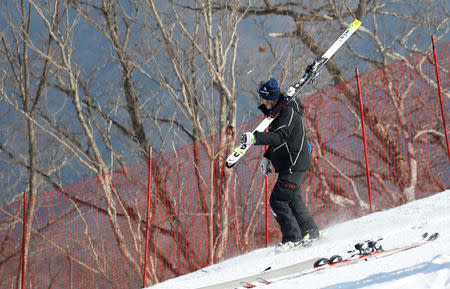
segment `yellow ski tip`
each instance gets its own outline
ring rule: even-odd
[[[361,21],[357,19],[356,19],[350,24],[349,29],[350,29],[354,31],[356,31],[359,27],[361,25]]]

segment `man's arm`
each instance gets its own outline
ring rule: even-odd
[[[294,110],[291,108],[285,113],[280,113],[278,116],[279,119],[277,120],[278,126],[270,132],[260,132],[256,131],[254,134],[255,138],[255,145],[268,145],[277,146],[285,143],[287,139],[290,135],[294,126],[295,114]]]

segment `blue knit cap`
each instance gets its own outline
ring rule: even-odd
[[[270,78],[269,81],[262,83],[258,91],[259,92],[259,96],[267,100],[277,100],[280,94],[281,94],[280,89],[278,86],[278,81],[274,78]]]

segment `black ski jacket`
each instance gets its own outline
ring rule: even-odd
[[[307,171],[311,166],[311,162],[310,155],[307,143],[306,133],[302,118],[304,108],[299,99],[295,98],[284,107],[268,127],[268,132],[255,132],[255,145],[270,145],[263,156],[270,159],[276,172],[283,173],[290,173],[294,171]],[[279,97],[285,97],[283,95]]]

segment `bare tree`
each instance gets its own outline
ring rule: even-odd
[[[45,82],[49,72],[49,65],[48,60],[44,62],[40,73],[41,81],[35,85],[32,84],[32,71],[38,67],[33,67],[30,50],[31,7],[24,1],[20,1],[19,14],[21,18],[20,22],[20,26],[10,28],[18,28],[11,31],[15,34],[15,42],[8,45],[4,36],[1,38],[3,46],[3,51],[8,63],[14,85],[14,99],[17,99],[17,104],[11,104],[25,116],[24,121],[26,124],[26,138],[28,146],[27,161],[24,162],[27,170],[28,180],[27,192],[29,194],[27,227],[32,227],[36,210],[35,196],[37,195],[40,180],[36,171],[38,164],[38,146],[36,138],[36,131],[35,124],[33,123],[39,103],[43,94]],[[27,269],[31,231],[29,230],[26,235],[26,242],[24,246],[25,250],[23,255],[25,267]],[[51,46],[53,41],[50,37],[44,46],[47,46],[46,57],[52,54]],[[18,273],[17,286],[18,288],[21,281],[22,275]],[[20,162],[15,155],[11,155],[11,159],[16,162]],[[9,102],[13,101],[8,98],[2,88],[2,94]],[[1,150],[6,150],[3,145]]]
[[[187,132],[193,142],[197,142],[193,146],[195,174],[197,181],[202,211],[208,215],[208,243],[210,255],[209,264],[222,258],[226,249],[229,236],[230,184],[232,173],[224,168],[224,158],[228,150],[228,143],[235,141],[236,111],[236,65],[238,41],[237,28],[242,18],[232,11],[223,16],[215,18],[212,12],[212,4],[209,0],[199,4],[189,17],[190,21],[181,21],[188,18],[185,12],[175,5],[171,7],[169,11],[159,11],[153,1],[146,1],[149,14],[157,25],[157,29],[153,29],[147,22],[143,25],[166,51],[166,57],[172,66],[166,66],[161,62],[155,61],[160,73],[160,84],[166,88],[174,104],[188,122],[186,125],[180,123],[182,131]],[[205,181],[201,171],[201,152],[207,153],[210,169],[210,174]],[[174,82],[166,76],[168,68],[176,77]],[[218,133],[212,142],[205,139],[210,133]],[[186,47],[179,44],[186,43],[188,49],[186,54]]]
[[[107,214],[119,249],[123,257],[137,273],[141,271],[141,262],[136,260],[125,244],[125,237],[118,219],[119,212],[125,211],[129,221],[131,212],[113,187],[110,170],[117,155],[112,148],[112,142],[108,135],[113,121],[99,123],[94,113],[101,112],[101,107],[95,106],[85,85],[86,81],[81,80],[82,74],[73,57],[74,49],[74,33],[80,18],[76,16],[73,20],[68,14],[69,7],[58,1],[52,4],[35,1],[22,1],[17,13],[22,17],[20,26],[16,26],[12,15],[9,19],[10,28],[14,37],[8,38],[2,36],[3,52],[7,59],[14,86],[2,88],[1,93],[4,100],[21,115],[25,123],[28,143],[28,161],[21,161],[20,157],[9,151],[6,145],[1,146],[4,152],[10,152],[9,157],[17,164],[27,168],[29,177],[27,190],[30,194],[28,228],[25,249],[25,269],[27,266],[29,245],[39,234],[31,235],[36,209],[36,197],[38,181],[43,179],[55,187],[60,188],[59,183],[49,176],[58,165],[43,172],[43,164],[36,164],[40,154],[37,148],[36,131],[54,140],[89,170],[99,177],[107,208],[103,213]],[[73,111],[72,119],[69,119],[70,123],[58,123],[59,115],[51,109],[43,112],[44,106],[40,105],[43,94],[52,89],[65,95],[70,102],[65,108]],[[38,15],[38,22],[48,34],[48,41],[42,45],[39,39],[35,40],[30,33],[31,13]],[[130,226],[133,238],[138,239],[136,251],[140,251],[141,241],[141,233],[138,226],[133,233],[134,228]],[[111,155],[108,165],[100,146],[107,147]],[[149,144],[138,137],[138,141],[145,147]],[[39,59],[38,65],[33,66],[32,59]],[[79,140],[76,135],[82,135],[84,140]],[[10,38],[16,42],[7,43]],[[73,202],[75,208],[81,205]],[[52,99],[47,93],[46,100]],[[97,132],[100,137],[96,137]]]

